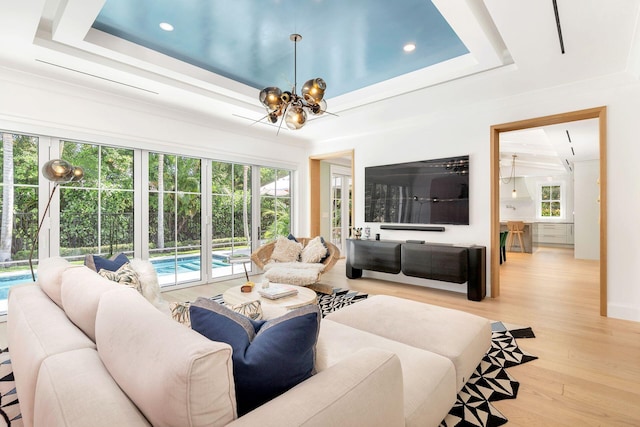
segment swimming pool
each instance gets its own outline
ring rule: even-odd
[[[192,273],[200,271],[200,255],[187,255],[176,257],[166,257],[150,259],[154,266],[159,277],[166,276],[172,276],[176,274]],[[32,277],[30,271],[18,272],[12,274],[0,275],[0,300],[7,299],[8,293],[11,286],[23,283],[32,282]],[[212,268],[228,267],[232,264],[227,263],[228,255],[224,254],[212,254]]]

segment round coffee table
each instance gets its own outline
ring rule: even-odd
[[[317,296],[316,292],[305,287],[295,286],[298,290],[298,294],[273,300],[261,296],[258,292],[262,285],[261,283],[256,283],[252,291],[247,293],[241,292],[241,286],[237,286],[230,288],[222,294],[225,303],[234,305],[253,301],[260,300],[262,307],[268,309],[269,307],[278,308],[283,308],[289,310],[316,303],[317,301]]]

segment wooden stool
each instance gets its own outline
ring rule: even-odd
[[[508,221],[507,226],[509,233],[509,250],[512,250],[513,245],[516,234],[519,241],[521,252],[525,253],[524,246],[523,238],[524,230],[524,221]]]

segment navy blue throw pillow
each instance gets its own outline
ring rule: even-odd
[[[298,243],[300,242],[290,233],[289,234],[287,237],[287,239],[294,241]]]
[[[315,374],[315,350],[321,317],[319,307],[315,304],[302,307],[291,311],[280,317],[264,321],[254,321],[218,303],[205,298],[198,298],[190,307],[191,328],[211,340],[228,343],[233,349],[232,358],[238,416],[241,416],[283,393]]]
[[[98,272],[102,269],[115,272],[123,265],[129,261],[128,257],[123,253],[119,253],[109,259],[96,255],[87,255],[85,258],[85,265],[97,272]]]

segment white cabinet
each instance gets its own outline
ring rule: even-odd
[[[574,240],[573,235],[573,223],[540,223],[535,224],[537,225],[535,235],[537,243],[564,244],[573,245]]]

